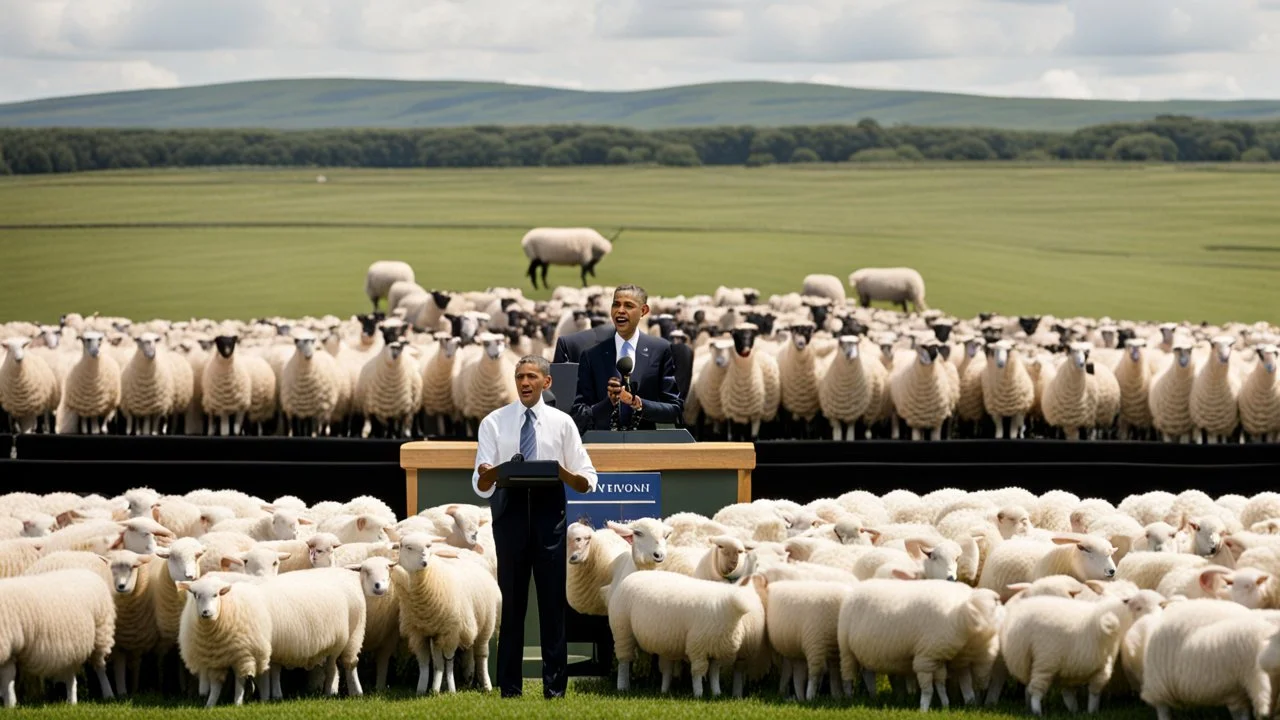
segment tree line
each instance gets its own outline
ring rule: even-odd
[[[1092,160],[1152,162],[1280,162],[1280,122],[1262,123],[1206,120],[1182,116],[1160,116],[1149,121],[1104,124],[1067,132],[901,126],[884,127],[870,118],[854,124],[760,128],[745,126],[644,130],[607,126],[565,125],[520,127],[488,126],[428,129],[341,129],[290,131],[230,129],[186,130],[99,129],[85,128],[0,129],[0,174],[31,174],[111,169],[253,165],[317,167],[494,167],[652,164],[671,166],[726,165],[760,166],[780,163],[950,161],[1048,161]]]

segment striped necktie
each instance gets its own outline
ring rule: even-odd
[[[534,426],[534,422],[536,417],[532,407],[525,410],[525,421],[521,429],[520,436],[520,452],[526,462],[537,460],[537,452],[536,431]]]

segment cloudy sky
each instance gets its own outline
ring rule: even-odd
[[[937,90],[999,95],[1121,99],[1208,98],[1280,98],[1280,0],[0,0],[0,102],[95,92],[284,77],[345,77],[488,80],[589,89],[637,89],[730,79],[765,79],[869,87]]]

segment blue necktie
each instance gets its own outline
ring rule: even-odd
[[[620,404],[619,411],[619,420],[624,425],[630,422],[633,409],[630,405],[624,404]],[[624,341],[621,349],[622,357],[631,357],[631,353],[632,347],[629,341]],[[634,365],[633,372],[634,374]]]
[[[526,461],[532,461],[537,459],[537,451],[536,432],[534,427],[535,413],[530,407],[525,413],[525,421],[521,429],[520,436],[520,452]]]

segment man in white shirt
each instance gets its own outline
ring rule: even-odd
[[[536,584],[543,666],[544,698],[563,697],[567,684],[567,645],[565,629],[566,584],[566,506],[564,488],[497,488],[498,466],[518,454],[526,461],[557,461],[561,482],[583,493],[594,490],[599,478],[581,442],[577,426],[570,415],[543,403],[543,391],[551,387],[550,365],[541,355],[522,356],[514,371],[519,400],[487,415],[479,425],[473,487],[478,495],[488,499],[492,510],[498,581],[503,598],[497,672],[498,684],[503,697],[521,696],[524,629],[530,573]]]

